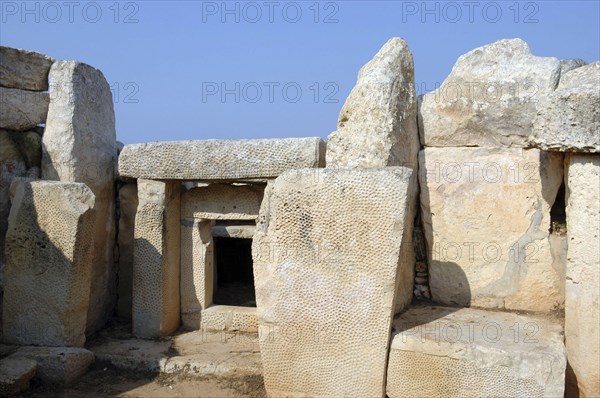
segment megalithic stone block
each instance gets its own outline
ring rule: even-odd
[[[567,234],[568,242],[565,315],[565,336],[568,359],[577,380],[566,380],[570,387],[575,381],[582,397],[600,397],[600,333],[599,329],[600,319],[600,172],[600,154],[587,155],[583,154],[571,154],[566,157],[567,171]]]
[[[406,219],[412,170],[394,167],[383,169],[307,169],[290,171],[277,178],[266,190],[253,243],[254,271],[260,344],[266,390],[271,396],[384,397],[386,359],[399,275],[398,268],[408,265],[400,263],[400,247],[407,222],[413,222]]]
[[[44,91],[48,89],[48,76],[50,68],[54,60],[47,56],[36,52],[15,48],[0,46],[0,85],[5,87],[36,91]]]
[[[135,222],[134,263],[132,310],[133,332],[137,337],[151,338],[169,335],[179,327],[180,317],[180,183],[147,180],[139,179],[138,184],[138,205]]]
[[[23,90],[0,87],[0,128],[5,129],[21,131],[25,131],[33,128],[37,125],[46,121],[49,107],[49,97],[48,93]]]
[[[3,314],[4,340],[8,343],[27,345],[62,346],[83,346],[84,342],[92,272],[90,261],[95,223],[94,195],[88,187],[80,183],[65,183],[44,181],[26,182],[17,181],[12,185],[13,197],[6,242],[6,259]]]
[[[116,296],[116,283],[113,253],[115,229],[114,210],[114,173],[117,154],[115,120],[112,96],[108,82],[100,71],[88,65],[74,61],[58,61],[52,65],[49,75],[50,87],[50,102],[45,132],[43,136],[42,179],[85,183],[95,193],[97,221],[94,242],[92,288],[88,318],[88,332],[93,332],[101,328],[113,312]]]

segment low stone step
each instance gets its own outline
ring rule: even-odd
[[[25,358],[13,358],[11,357],[0,360],[0,396],[4,397],[16,395],[27,390],[29,386],[30,381],[34,376],[36,372],[37,363],[33,360]]]
[[[394,321],[395,332],[391,343],[387,375],[387,394],[389,398],[412,397],[473,397],[478,396],[543,397],[562,397],[564,393],[566,358],[561,325],[545,318],[502,312],[429,306],[418,306],[408,310]]]

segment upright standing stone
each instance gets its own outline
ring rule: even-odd
[[[391,166],[402,166],[415,170],[417,166],[417,156],[420,146],[417,122],[417,105],[414,74],[414,64],[411,52],[406,42],[400,38],[392,38],[383,47],[359,72],[357,83],[344,104],[338,119],[338,129],[329,136],[327,146],[327,167],[376,168]],[[415,263],[412,239],[412,221],[406,225],[402,248],[402,262],[410,265],[399,269],[405,274],[401,276],[396,311],[401,311],[412,299],[414,268]],[[416,209],[417,175],[414,172],[409,193],[416,193],[409,200],[409,218],[414,220]]]
[[[403,168],[353,170],[307,169],[290,171],[277,178],[266,190],[253,243],[253,257],[260,344],[266,390],[270,396],[384,397],[386,361],[397,286],[401,244],[406,225],[413,220],[406,220],[410,184],[411,170]]]
[[[573,154],[567,157],[567,230],[568,244],[565,315],[565,335],[568,359],[575,375],[581,397],[600,397],[600,334],[599,330],[600,320],[600,208],[600,155]],[[568,384],[573,381],[567,380]]]
[[[117,154],[115,124],[112,96],[109,86],[101,72],[88,65],[74,61],[60,61],[53,64],[49,77],[51,89],[51,98],[43,141],[42,175],[43,179],[64,181],[81,182],[89,186],[96,196],[96,206],[97,222],[94,237],[93,268],[92,287],[88,318],[88,333],[98,330],[112,313],[116,294],[116,285],[113,256],[113,249],[115,229],[114,212],[114,171]]]
[[[420,147],[417,124],[417,107],[415,86],[413,57],[406,42],[399,38],[392,38],[383,47],[359,72],[357,83],[347,99],[339,115],[337,130],[328,137],[326,160],[327,166],[370,168],[393,166],[404,166],[412,169],[416,168],[417,154]]]
[[[531,144],[545,150],[584,152],[600,153],[600,61],[573,69],[561,76],[558,88],[552,93],[540,101],[540,110],[534,122],[533,131],[529,139]]]
[[[179,327],[180,319],[180,291],[179,287],[180,269],[180,182],[164,182],[139,179],[138,184],[138,207],[135,222],[134,260],[132,317],[134,334],[139,337],[150,338],[169,335]]]
[[[11,344],[57,346],[83,346],[85,339],[85,330],[92,272],[90,262],[95,215],[94,210],[94,194],[83,184],[39,181],[12,183],[14,191],[6,241],[6,259],[3,316],[4,340]]]
[[[119,191],[120,211],[118,241],[119,253],[119,259],[118,282],[117,290],[118,294],[117,309],[117,316],[127,319],[131,319],[132,314],[131,310],[132,302],[133,271],[134,257],[134,241],[135,219],[138,203],[137,184],[125,184]]]
[[[524,147],[529,146],[527,142],[540,101],[557,87],[560,78],[561,64],[557,58],[533,56],[527,43],[520,39],[498,41],[473,50],[459,57],[450,74],[438,89],[423,96],[419,111],[421,141],[424,146],[453,147],[480,146],[485,147]]]
[[[35,91],[44,91],[48,90],[48,76],[50,68],[54,60],[47,56],[36,52],[8,47],[0,46],[0,86]]]
[[[549,311],[562,307],[564,303],[564,263],[561,258],[554,258],[549,233],[551,226],[550,211],[561,185],[563,173],[562,154],[543,152],[537,149],[503,148],[427,148],[419,154],[419,176],[421,188],[421,207],[428,252],[431,293],[434,301],[452,306],[473,306],[487,308],[533,311]]]

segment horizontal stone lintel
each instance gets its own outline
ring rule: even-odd
[[[305,138],[232,140],[201,140],[147,143],[127,145],[123,148],[119,160],[119,177],[139,178],[159,180],[187,180],[222,181],[275,178],[287,170],[291,169],[324,167],[325,159],[325,142],[317,137]]]

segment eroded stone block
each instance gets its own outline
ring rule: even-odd
[[[4,340],[9,343],[25,345],[66,346],[83,346],[85,339],[85,331],[92,273],[90,258],[95,224],[94,195],[88,187],[81,183],[37,182],[13,182],[13,197],[6,240],[6,258],[3,315]]]
[[[7,397],[17,395],[27,390],[29,387],[30,380],[34,377],[37,365],[35,361],[24,358],[5,358],[0,361],[0,396]]]
[[[66,385],[70,385],[83,375],[94,361],[95,356],[92,352],[82,348],[70,347],[20,347],[18,351],[11,355],[12,358],[27,358],[37,362],[37,366],[36,377],[47,383]]]
[[[0,46],[0,86],[27,90],[40,91],[44,91],[48,90],[48,76],[50,68],[54,60],[47,56],[36,52],[15,48]]]
[[[411,170],[404,168],[381,169],[313,170],[295,170],[285,173],[266,189],[253,244],[254,273],[259,332],[265,384],[268,393],[273,396],[329,396],[384,397],[385,369],[391,321],[394,311],[401,243],[407,222],[407,211]]]
[[[387,394],[390,398],[411,397],[450,397],[461,398],[466,396],[481,397],[563,397],[566,359],[561,326],[542,318],[509,313],[485,311],[467,308],[418,307],[409,309],[394,321],[395,333],[391,343],[387,375]]]
[[[88,65],[74,61],[58,61],[52,65],[49,76],[51,88],[51,97],[45,131],[43,136],[42,179],[70,182],[82,182],[89,186],[96,197],[96,207],[97,221],[94,240],[92,290],[89,309],[87,331],[92,332],[98,330],[113,313],[116,295],[116,285],[113,252],[115,230],[114,211],[114,169],[117,156],[115,122],[112,96],[109,85],[100,71]]]
[[[563,306],[564,262],[559,258],[553,258],[549,233],[551,227],[550,212],[562,181],[563,172],[562,155],[557,153],[546,153],[535,149],[525,150],[517,148],[427,148],[419,153],[419,175],[421,190],[421,211],[428,251],[431,294],[436,302],[450,305],[534,311],[550,311]]]
[[[574,372],[581,397],[600,397],[600,334],[599,330],[600,320],[600,161],[600,155],[573,154],[567,157],[567,233],[568,243],[565,314],[565,337],[569,362]]]
[[[135,222],[133,289],[132,309],[133,331],[137,337],[151,338],[169,335],[179,327],[180,317],[180,182],[165,182],[139,179],[138,184],[138,204]]]
[[[49,97],[48,93],[6,88],[0,86],[0,128],[19,131],[25,131],[33,128],[37,125],[46,121],[49,107]]]
[[[119,158],[119,176],[124,177],[169,180],[233,180],[259,178],[274,178],[289,169],[323,167],[325,162],[325,143],[319,138],[288,138],[284,139],[220,140],[161,142],[126,145]]]
[[[118,294],[117,309],[117,315],[122,318],[131,319],[132,294],[133,276],[134,256],[134,241],[135,219],[138,203],[137,184],[125,184],[119,191],[120,211],[118,240],[119,252],[119,259],[118,282],[117,290]]]
[[[216,184],[212,184],[208,186],[193,188],[183,193],[181,206],[182,206],[181,218],[187,218],[221,220],[254,220],[257,218],[264,192],[264,185],[243,185],[239,186]]]

